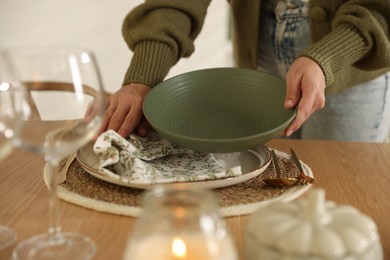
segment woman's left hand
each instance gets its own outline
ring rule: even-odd
[[[294,132],[299,129],[304,122],[317,110],[323,108],[325,105],[325,86],[326,88],[325,76],[320,66],[313,60],[307,57],[298,57],[291,66],[287,74],[286,79],[287,88],[284,106],[287,109],[291,109],[297,106],[297,113],[294,119],[291,123],[285,130],[285,135],[289,136]]]

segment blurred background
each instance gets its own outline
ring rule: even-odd
[[[123,19],[131,9],[143,2],[142,0],[82,0],[36,0],[32,1],[20,0],[0,0],[0,48],[35,45],[73,45],[87,47],[95,52],[101,72],[105,89],[109,92],[113,92],[120,88],[123,77],[131,58],[132,54],[125,44],[121,34],[121,27]],[[192,70],[213,67],[233,66],[231,46],[228,37],[228,2],[224,0],[214,0],[210,5],[203,30],[195,43],[195,53],[189,58],[181,60],[170,72],[167,78]]]

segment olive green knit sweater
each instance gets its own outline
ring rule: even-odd
[[[313,44],[302,52],[300,56],[306,56],[311,58],[319,64],[325,73],[328,93],[334,93],[351,86],[374,78],[390,70],[390,0],[309,0],[309,14]],[[124,20],[122,31],[125,40],[134,54],[124,80],[124,84],[135,82],[153,86],[164,80],[170,69],[180,58],[190,56],[194,50],[194,41],[202,28],[210,0],[148,0],[131,11]],[[229,0],[232,12],[234,54],[237,66],[245,68],[256,69],[260,0]]]

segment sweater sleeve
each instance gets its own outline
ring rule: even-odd
[[[147,0],[132,10],[126,17],[123,23],[122,30],[122,34],[128,46],[133,52],[133,56],[125,76],[123,84],[133,83],[142,83],[153,87],[164,79],[173,65],[175,65],[180,58],[190,56],[194,50],[194,41],[200,32],[203,25],[206,14],[207,8],[211,0]]]
[[[326,78],[327,86],[332,85],[335,77],[335,73],[347,66],[352,65],[359,69],[372,71],[390,67],[390,47],[389,36],[390,14],[390,1],[376,0],[349,0],[340,5],[333,18],[332,27],[328,34],[303,51],[300,56],[306,56],[311,58],[317,62],[323,70]]]

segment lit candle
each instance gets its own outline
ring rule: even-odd
[[[226,239],[221,240],[209,239],[201,235],[193,234],[189,234],[180,236],[170,237],[156,234],[148,238],[131,243],[126,250],[124,257],[125,260],[148,260],[152,259],[167,260],[236,260],[237,258],[234,248],[230,240]]]
[[[138,219],[130,236],[124,257],[125,260],[233,260],[238,259],[235,247],[225,226],[224,220],[220,217],[215,197],[210,191],[197,189],[189,189],[185,187],[169,187],[158,187],[148,192],[144,196],[144,209],[141,215]]]
[[[176,236],[173,240],[172,245],[172,254],[175,258],[180,259],[185,259],[186,255],[186,250],[187,252],[186,245],[183,240],[177,237]]]

